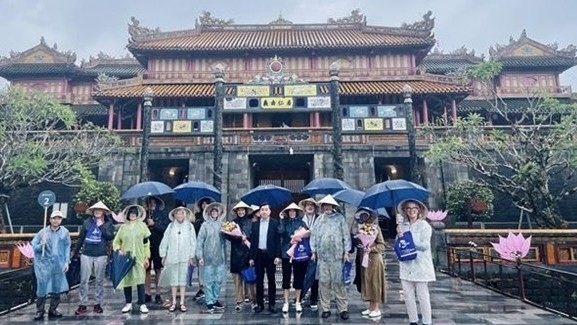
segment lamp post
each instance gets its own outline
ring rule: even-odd
[[[142,141],[140,153],[140,169],[139,178],[140,182],[148,181],[148,160],[149,146],[151,127],[151,111],[152,103],[154,96],[153,90],[149,87],[147,87],[144,92],[143,97],[143,105],[144,113],[143,126]]]
[[[214,124],[214,131],[213,166],[213,186],[220,190],[222,186],[222,170],[223,144],[222,139],[223,117],[223,109],[225,93],[224,88],[224,67],[218,63],[214,68],[215,86],[215,101]]]
[[[339,87],[339,76],[340,68],[337,63],[332,63],[329,68],[330,80],[330,95],[332,115],[333,125],[333,134],[332,138],[333,146],[333,170],[334,178],[343,180],[344,176],[342,157],[342,115],[340,106]]]
[[[419,179],[417,169],[417,161],[416,144],[414,123],[412,101],[412,87],[407,84],[405,84],[402,89],[404,100],[404,107],[406,124],[408,141],[409,159],[409,165],[410,181],[418,183]]]

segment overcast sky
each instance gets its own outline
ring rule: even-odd
[[[248,24],[263,24],[276,19],[280,15],[295,23],[325,23],[328,17],[339,18],[349,15],[351,10],[358,8],[365,14],[369,25],[388,26],[399,26],[404,22],[417,22],[428,10],[432,10],[435,21],[434,33],[440,48],[446,52],[465,46],[479,54],[488,54],[488,48],[496,43],[507,44],[510,36],[517,38],[525,28],[529,37],[546,44],[557,42],[562,49],[570,44],[577,44],[577,0],[528,1],[524,0],[486,0],[482,1],[454,0],[360,0],[292,0],[288,1],[262,0],[103,0],[94,1],[74,0],[0,0],[0,56],[8,56],[11,50],[22,52],[38,44],[42,35],[50,45],[57,43],[60,51],[71,50],[77,54],[77,63],[101,51],[114,56],[122,56],[127,53],[125,48],[129,36],[127,28],[131,16],[135,16],[146,27],[159,27],[163,32],[193,28],[196,19],[204,9],[210,12],[217,18],[234,19],[235,23]],[[573,86],[573,90],[577,92],[577,68],[573,68],[561,75],[561,84]]]

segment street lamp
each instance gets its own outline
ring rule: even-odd
[[[139,178],[140,182],[148,181],[148,156],[150,136],[151,126],[151,112],[152,102],[154,97],[154,93],[151,87],[147,87],[143,94],[143,102],[144,114],[142,140],[141,148],[140,153],[140,169]]]
[[[409,159],[409,165],[410,181],[415,182],[419,182],[418,178],[417,169],[417,161],[416,144],[414,123],[412,101],[412,87],[407,84],[405,84],[402,89],[404,100],[404,107],[406,124],[408,141]]]

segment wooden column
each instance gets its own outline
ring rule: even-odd
[[[422,109],[423,119],[423,123],[427,124],[428,122],[429,124],[428,112],[428,108],[427,103],[425,99],[423,99],[423,105]]]
[[[457,120],[457,107],[455,99],[452,99],[451,104],[452,105],[451,109],[452,113],[452,117],[453,121],[452,124],[455,125]]]
[[[252,126],[250,126],[250,121],[249,114],[247,113],[243,113],[243,129],[248,129]]]
[[[108,129],[112,130],[113,129],[113,125],[114,109],[114,104],[112,103],[109,104],[108,117]]]
[[[117,116],[117,129],[120,130],[122,129],[122,112],[123,111],[119,110]]]
[[[136,130],[141,130],[142,124],[142,105],[139,101],[137,108],[136,125]]]
[[[315,112],[315,127],[319,127],[321,126],[320,119],[320,112]]]
[[[415,126],[419,126],[421,123],[421,116],[420,116],[421,114],[418,109],[415,109],[414,114],[414,118]]]
[[[445,127],[446,126],[448,126],[448,113],[447,108],[445,105],[443,107],[444,111],[443,118]]]
[[[315,112],[310,112],[309,115],[309,126],[312,127],[316,127],[315,122]]]

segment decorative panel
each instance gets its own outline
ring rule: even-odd
[[[192,134],[197,133],[212,132],[212,107],[158,107],[151,110],[151,134]],[[210,127],[206,126],[205,128],[202,127],[203,123],[201,122],[209,122]]]

